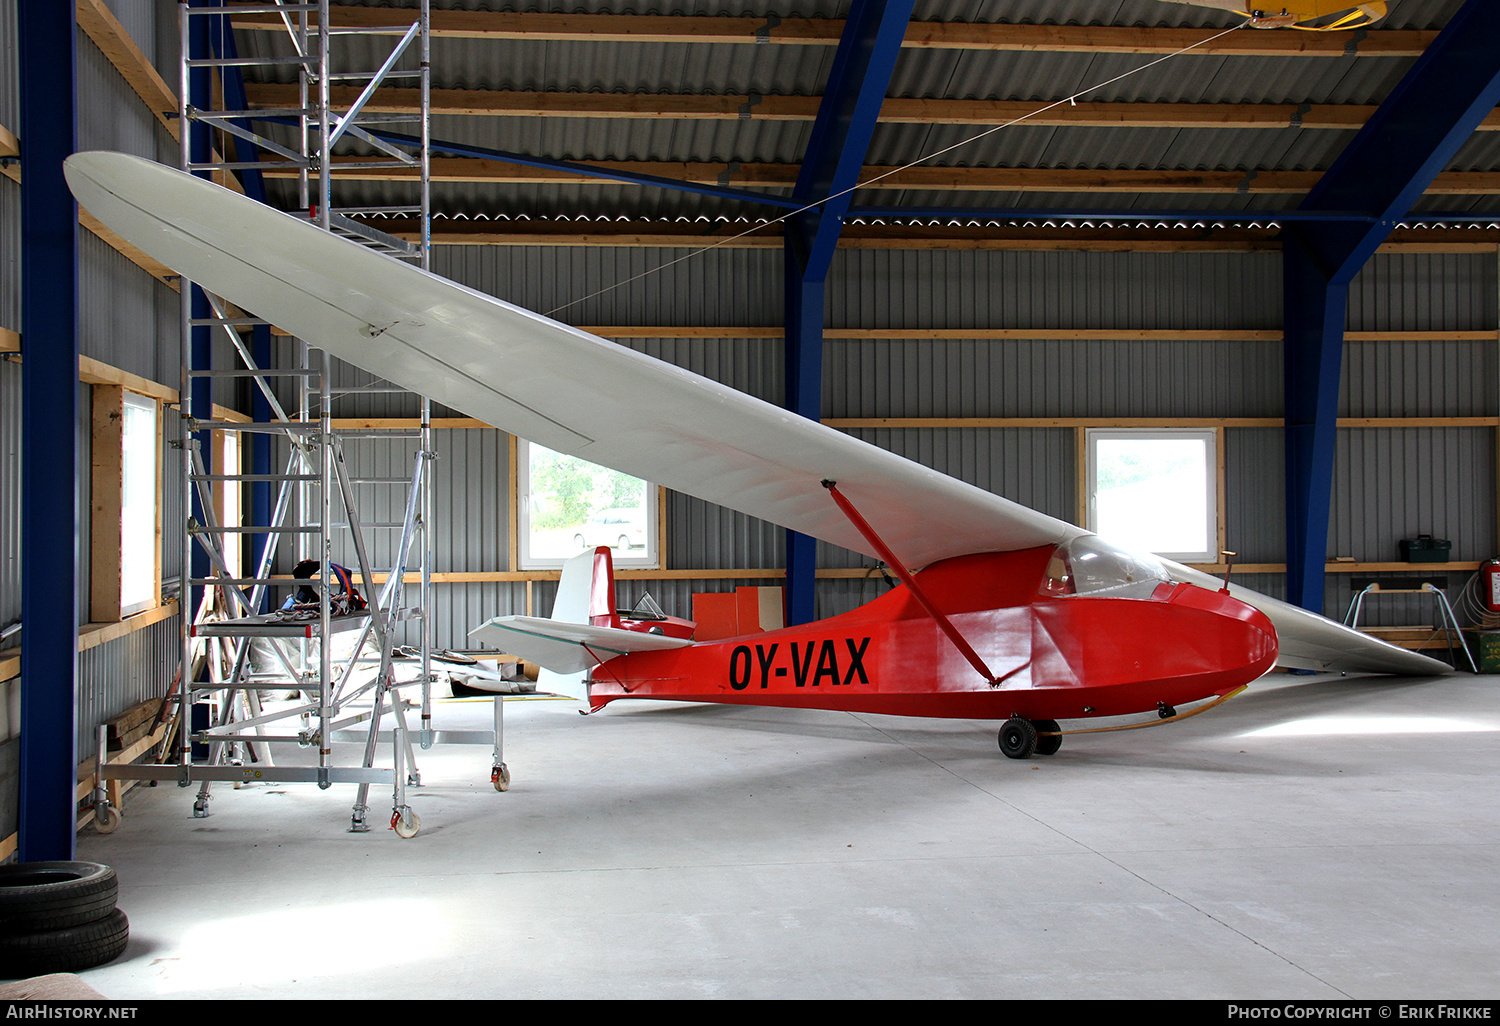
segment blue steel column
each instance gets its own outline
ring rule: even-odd
[[[785,408],[805,417],[818,420],[821,414],[823,326],[825,285],[822,279],[810,281],[805,277],[789,228],[785,248]],[[787,570],[786,611],[788,624],[808,623],[816,619],[815,601],[816,581],[816,538],[788,529],[785,534]]]
[[[1295,237],[1283,239],[1284,343],[1284,380],[1288,601],[1322,613],[1336,438],[1337,408],[1340,392],[1347,286],[1331,284],[1316,260]]]
[[[790,217],[785,224],[785,367],[787,408],[802,416],[819,420],[821,413],[824,286],[852,194],[846,191],[856,185],[913,9],[913,0],[855,0],[849,13],[810,136],[793,196],[800,206],[826,199],[818,208]],[[790,625],[815,619],[815,540],[791,530],[787,532],[787,612]]]
[[[196,420],[212,419],[212,379],[207,377],[190,378],[184,371],[182,394],[182,413]],[[220,17],[200,15],[188,18],[188,58],[206,59],[211,57],[210,33]],[[192,163],[206,163],[212,159],[212,140],[208,126],[190,118],[181,128],[185,135],[188,158]],[[187,104],[199,110],[212,110],[212,71],[207,67],[193,67],[187,73]],[[211,328],[205,325],[183,325],[188,332],[191,358],[186,365],[194,369],[209,369],[212,364]],[[197,544],[190,546],[183,576],[203,579],[213,573],[207,554]],[[206,320],[214,315],[202,289],[194,283],[188,293],[189,316],[193,320]],[[183,614],[185,624],[195,616],[204,588],[183,586]],[[189,487],[186,512],[200,524],[208,522],[197,489]],[[193,435],[207,467],[211,434],[204,430]],[[206,0],[190,0],[188,7],[197,8],[220,6]],[[213,177],[210,171],[196,171],[197,176],[207,179]]]
[[[76,31],[73,3],[27,1],[19,4],[20,133],[24,180],[22,192],[22,472],[21,535],[23,627],[18,857],[23,861],[72,860],[75,854],[78,578],[77,537],[82,525],[77,497],[79,385],[77,207],[61,173],[63,160],[74,151],[76,136]]]
[[[1322,612],[1335,435],[1348,285],[1399,221],[1408,213],[1500,99],[1500,2],[1470,0],[1452,18],[1304,200],[1298,210],[1344,216],[1342,220],[1297,222],[1283,232],[1288,564],[1288,601]]]

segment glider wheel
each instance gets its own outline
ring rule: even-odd
[[[1160,719],[1169,719],[1177,715],[1176,708],[1164,702],[1159,702],[1157,712]]]
[[[1030,721],[1019,717],[1013,717],[1004,724],[999,732],[998,743],[1003,754],[1012,759],[1027,759],[1038,750],[1038,738],[1036,726]]]
[[[1053,755],[1060,749],[1062,742],[1060,728],[1056,721],[1048,720],[1033,721],[1034,727],[1038,733],[1036,753],[1040,755]]]

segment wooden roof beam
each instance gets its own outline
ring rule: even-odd
[[[974,192],[1066,192],[1272,195],[1303,195],[1321,179],[1321,171],[1166,170],[945,167],[916,166],[897,171],[870,188],[874,189]],[[746,164],[608,161],[589,166],[618,170],[624,175],[666,178],[687,183],[730,185],[743,188],[788,189],[794,184],[801,165],[785,163]],[[608,179],[573,174],[563,170],[519,165],[492,160],[438,157],[431,161],[432,182],[544,185],[617,184]],[[1500,193],[1500,172],[1454,172],[1439,173],[1427,195],[1479,196]],[[336,171],[336,178],[351,181],[404,181],[416,178],[416,169],[394,166]],[[294,178],[297,171],[289,165],[267,163],[264,173],[269,177]],[[860,180],[867,181],[894,170],[888,167],[866,166]],[[1152,217],[1150,210],[1142,210],[1141,217]]]
[[[1027,125],[1052,127],[1333,129],[1350,131],[1359,129],[1377,109],[1372,105],[1340,104],[1261,104],[1085,102],[1066,104],[1031,101],[887,97],[878,120],[888,124],[948,124],[988,126],[1024,119]],[[822,97],[814,96],[589,93],[451,89],[434,89],[430,97],[434,115],[467,116],[644,119],[812,121]],[[381,90],[364,108],[371,113],[420,113],[418,90],[389,88]],[[262,108],[284,108],[297,106],[297,88],[294,84],[246,84],[251,105]],[[360,93],[350,86],[331,89],[333,106],[348,108]],[[1500,131],[1499,113],[1490,115],[1480,126],[1480,131]]]
[[[629,43],[763,44],[833,46],[839,41],[845,24],[839,19],[637,15],[464,11],[432,11],[432,35],[439,38]],[[1161,54],[1174,52],[1214,36],[1220,29],[1102,26],[913,22],[905,35],[903,47],[970,50]],[[1429,31],[1379,30],[1362,33],[1235,32],[1190,51],[1202,55],[1339,57],[1350,56],[1416,57],[1437,34]],[[404,11],[334,6],[333,24],[351,27],[390,27],[393,35]],[[239,30],[286,31],[277,14],[234,14],[233,25]]]

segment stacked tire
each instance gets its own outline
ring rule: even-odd
[[[0,867],[0,977],[21,978],[61,972],[73,972],[107,963],[122,954],[128,942],[128,919],[116,906],[118,887],[116,873],[111,867],[89,862],[55,861],[21,863]]]

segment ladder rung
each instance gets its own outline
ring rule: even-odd
[[[395,168],[407,168],[416,166],[415,162],[409,162],[395,159],[377,160],[372,159],[346,163],[338,163],[330,169],[335,178],[342,172],[349,170]],[[272,166],[267,164],[252,165],[251,166]]]
[[[299,376],[312,378],[320,375],[319,371],[303,369],[276,370],[272,369],[255,370],[243,369],[220,369],[218,370],[194,370],[189,372],[190,377],[225,377],[242,378]]]
[[[239,110],[209,110],[201,109],[197,112],[202,116],[227,119],[267,119],[283,117],[311,116],[317,112],[317,107],[295,108],[259,108]]]
[[[404,34],[412,29],[412,23],[400,24],[369,26],[329,26],[329,35],[380,34],[384,35],[395,34]]]
[[[340,80],[347,81],[372,80],[379,72],[342,72],[340,73],[330,73],[328,77],[330,81]],[[385,73],[382,80],[401,77],[405,78],[418,77],[422,74],[421,69],[410,69],[408,70],[392,70]]]
[[[321,475],[311,474],[296,474],[292,475],[272,474],[255,474],[189,474],[190,480],[197,481],[231,481],[254,482],[290,481],[321,482]]]
[[[302,12],[317,13],[320,7],[319,3],[285,3],[271,4],[236,4],[230,12],[221,7],[211,8],[187,8],[186,13],[190,16],[213,14],[223,17],[227,14],[236,15],[244,13],[295,13]]]
[[[270,325],[269,321],[262,319],[250,317],[244,318],[221,318],[212,317],[208,318],[189,318],[189,326],[215,326],[219,325],[232,326],[247,326]]]
[[[287,586],[298,585],[304,582],[294,578],[212,578],[190,578],[188,583],[192,586],[225,586],[246,587],[259,585],[276,586]]]
[[[316,526],[303,526],[299,527],[285,526],[275,526],[229,527],[225,526],[211,527],[203,525],[194,525],[188,529],[190,534],[217,534],[221,533],[238,534],[270,533],[313,534],[320,533],[320,528]]]
[[[275,423],[210,420],[194,420],[187,426],[190,431],[214,430],[268,433],[292,432],[301,433],[317,433],[320,429],[318,424],[302,422],[279,422]]]
[[[280,57],[197,58],[189,59],[183,62],[188,67],[247,67],[302,64],[311,65],[318,63],[319,58],[314,56],[284,56]]]
[[[240,162],[221,161],[217,162],[200,162],[189,163],[186,169],[190,171],[243,170],[275,170],[289,168],[297,168],[310,167],[311,163],[304,161],[256,161]]]

